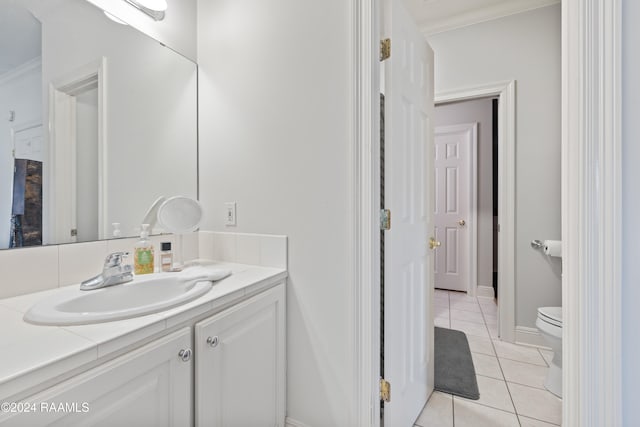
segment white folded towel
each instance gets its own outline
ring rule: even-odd
[[[220,280],[227,277],[231,274],[231,270],[225,269],[207,267],[195,266],[186,269],[179,273],[180,279],[187,281],[215,281]]]

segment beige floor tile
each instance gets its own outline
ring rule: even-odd
[[[450,328],[450,321],[448,317],[437,317],[435,318],[434,319],[434,326],[442,328]]]
[[[462,320],[471,322],[484,324],[484,318],[480,312],[466,311],[454,309],[451,309],[450,312],[451,319]]]
[[[477,299],[478,302],[483,305],[497,305],[496,300],[493,298],[481,296],[478,296]]]
[[[450,312],[448,306],[442,306],[434,305],[434,317],[449,317]]]
[[[518,414],[521,415],[554,424],[560,424],[562,419],[562,401],[548,391],[512,383],[507,383]]]
[[[475,302],[454,301],[450,301],[450,308],[458,310],[469,311],[477,312],[481,312],[480,305]]]
[[[453,400],[452,395],[436,391],[432,393],[432,394],[419,417],[414,424],[420,427],[453,427]]]
[[[544,360],[537,349],[537,348],[522,346],[494,339],[494,344],[497,355],[500,358],[504,358],[537,365],[546,366],[546,364]]]
[[[554,352],[550,350],[544,349],[538,349],[542,356],[546,362],[548,366],[550,366],[554,355]]]
[[[435,297],[448,298],[449,294],[449,291],[440,289],[435,289],[434,291],[434,295]]]
[[[467,335],[467,337],[471,352],[495,356],[495,352],[493,347],[492,340],[489,338],[472,335]]]
[[[549,423],[534,419],[522,416],[519,416],[521,427],[552,427],[557,426],[559,425]]]
[[[466,293],[462,292],[450,292],[449,297],[451,302],[464,302],[477,304],[477,299],[473,297],[467,295]]]
[[[497,379],[481,376],[476,376],[480,395],[480,400],[473,400],[465,399],[454,395],[454,401],[459,399],[487,406],[509,412],[515,413],[515,410],[505,382]]]
[[[448,309],[449,307],[449,301],[448,299],[440,298],[434,298],[434,306],[437,307],[444,307]]]
[[[473,362],[476,374],[493,378],[504,380],[497,357],[488,355],[472,353]]]
[[[454,415],[456,427],[514,427],[519,426],[518,417],[513,413],[505,412],[500,410],[477,404],[472,402],[459,399],[454,399]]]
[[[474,335],[489,338],[488,332],[486,326],[482,324],[452,319],[451,322],[451,329],[459,330],[463,332],[468,335]]]
[[[498,307],[494,304],[490,304],[480,303],[479,305],[483,313],[492,315],[497,316],[498,311]]]
[[[545,366],[534,365],[532,364],[520,362],[508,359],[500,359],[500,364],[506,381],[520,384],[542,389],[544,389],[544,382],[549,368]]]
[[[498,321],[497,315],[495,315],[483,313],[484,321],[488,324],[497,325]]]

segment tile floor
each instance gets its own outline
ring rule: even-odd
[[[488,427],[515,426],[530,427],[557,426],[561,424],[561,400],[546,390],[543,384],[553,352],[541,349],[502,342],[497,339],[497,306],[491,298],[473,298],[459,292],[435,290],[435,326],[460,330],[466,333],[474,362],[481,399],[475,401],[453,396],[442,392],[434,392],[416,422],[415,427]]]

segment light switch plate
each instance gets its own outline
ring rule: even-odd
[[[237,225],[236,218],[236,202],[226,202],[225,205],[225,225],[228,226],[233,226]]]

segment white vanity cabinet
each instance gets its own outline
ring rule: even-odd
[[[21,402],[20,413],[9,413],[3,411],[0,426],[88,426],[123,427],[128,426],[181,427],[193,425],[193,356],[191,328],[184,328],[180,330],[52,387]],[[35,405],[26,411],[26,403]]]
[[[195,325],[195,347],[196,351],[195,374],[196,380],[195,427],[265,427],[284,426],[285,407],[285,285],[278,285],[239,304],[200,322]]]
[[[49,426],[152,427],[284,427],[285,407],[285,281],[280,280],[243,290],[236,301],[227,301],[176,319],[163,319],[164,325],[171,320],[173,332],[139,335],[141,342],[125,344],[109,361],[100,363],[101,344],[94,347],[98,357],[92,367],[73,376],[68,370],[60,373],[65,379],[50,386],[38,386],[38,381],[52,383],[57,378],[48,373],[33,374],[30,380],[34,385],[15,394],[19,400],[8,398],[0,399],[0,427],[26,426],[33,427]],[[10,407],[3,406],[8,402],[15,401]]]

